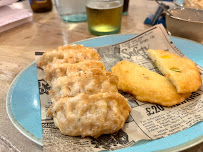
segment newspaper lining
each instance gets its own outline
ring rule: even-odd
[[[121,92],[127,99],[132,109],[131,113],[123,128],[115,134],[109,135],[101,135],[98,139],[90,138],[73,137],[62,135],[57,127],[55,127],[53,120],[46,115],[46,112],[52,103],[48,95],[48,91],[50,88],[43,78],[43,70],[38,67],[37,70],[41,104],[41,119],[43,130],[43,151],[87,151],[89,152],[105,150],[114,150],[124,148],[131,146],[136,142],[140,140],[150,140],[165,137],[190,127],[196,123],[203,120],[203,86],[197,91],[192,93],[190,97],[180,104],[175,105],[169,108],[156,104],[144,103],[137,100],[131,95],[127,93]],[[121,60],[127,60],[133,62],[153,71],[159,72],[148,57],[146,53],[147,49],[160,49],[169,51],[183,57],[184,56],[175,46],[169,38],[163,26],[161,25],[156,25],[144,32],[124,42],[118,43],[113,45],[96,48],[102,59],[100,60],[105,64],[106,69],[110,71],[111,67]],[[36,59],[38,60],[42,54],[41,52],[36,52]],[[203,69],[198,65],[202,76]]]

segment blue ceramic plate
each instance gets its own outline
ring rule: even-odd
[[[38,86],[36,69],[36,65],[34,62],[17,75],[17,77],[13,81],[10,87],[7,97],[7,112],[9,117],[16,128],[24,135],[36,143],[42,146],[42,130],[40,112],[40,103],[38,91]],[[148,151],[177,151],[185,149],[193,146],[203,141],[203,122],[201,122],[187,129],[167,137],[156,140],[150,141],[139,141],[133,146],[126,149],[116,150],[120,152],[131,151],[141,152]],[[177,47],[187,56],[201,66],[203,66],[203,45],[189,40],[171,37],[172,40]],[[95,38],[77,42],[79,44],[83,44],[86,46],[95,47],[113,44],[126,40],[133,37],[133,34],[129,35],[116,35],[100,37]]]

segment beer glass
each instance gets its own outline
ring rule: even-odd
[[[86,4],[86,9],[88,24],[88,28],[90,33],[94,35],[100,35],[115,34],[119,32],[121,27],[121,22],[123,7],[123,0],[86,0],[85,6]]]

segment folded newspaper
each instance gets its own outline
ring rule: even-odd
[[[192,93],[190,97],[180,104],[175,105],[171,107],[164,107],[157,104],[144,103],[137,100],[130,94],[121,92],[128,100],[130,107],[131,105],[132,110],[128,119],[125,124],[123,129],[114,134],[108,135],[103,135],[96,139],[90,137],[86,138],[66,136],[61,133],[58,128],[55,127],[53,120],[46,115],[46,112],[52,103],[48,95],[48,91],[50,88],[43,78],[43,69],[37,68],[38,80],[41,104],[41,119],[43,130],[43,150],[46,151],[87,151],[89,152],[105,150],[114,150],[124,148],[131,146],[136,142],[140,140],[151,140],[165,137],[191,127],[194,124],[203,120],[203,86],[197,91]],[[101,60],[104,64],[107,70],[110,70],[113,65],[122,60],[127,60],[133,62],[151,70],[158,72],[157,68],[151,62],[146,53],[147,49],[160,49],[169,51],[183,57],[184,56],[175,46],[169,38],[163,26],[161,25],[157,25],[130,39],[123,42],[108,46],[100,47],[96,48],[102,59]],[[42,54],[41,52],[35,52],[36,60],[39,60]],[[198,65],[202,76],[203,69]]]

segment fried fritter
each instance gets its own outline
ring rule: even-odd
[[[129,115],[130,108],[126,99],[119,93],[115,92],[116,93],[101,93],[90,95],[85,94],[81,93],[74,97],[61,98],[57,101],[53,103],[52,107],[48,111],[48,116],[53,117],[56,127],[58,127],[63,134],[73,136],[81,136],[83,137],[88,136],[92,136],[96,138],[103,134],[111,134],[116,132],[122,128],[125,122]]]
[[[194,62],[187,58],[183,58],[177,55],[166,51],[160,50],[155,50],[149,49],[147,52],[147,53],[151,59],[155,64],[162,74],[164,74],[176,88],[178,93],[188,93],[197,91],[200,87],[202,83],[202,82],[199,69],[196,66]]]
[[[203,0],[184,0],[184,4],[183,2],[184,6],[184,7],[188,7],[198,9],[203,9]]]
[[[49,93],[50,93],[50,97],[52,98],[52,101],[62,97],[65,97],[70,96],[68,97],[73,97],[80,93],[85,93],[91,95],[91,94],[95,94],[101,92],[118,92],[117,88],[118,78],[117,76],[111,74],[111,72],[99,69],[90,69],[87,71],[80,71],[76,73],[73,73],[72,75],[60,77],[55,80],[52,85],[52,87]]]
[[[45,75],[45,79],[51,87],[49,94],[53,103],[47,112],[50,117],[53,117],[55,125],[58,127],[63,134],[73,136],[92,136],[96,138],[103,134],[113,133],[122,128],[129,115],[130,109],[126,99],[120,94],[119,94],[117,89],[118,77],[114,75],[110,72],[105,70],[103,63],[99,61],[100,57],[96,50],[92,48],[85,47],[81,45],[70,45],[61,47],[56,50],[45,52],[38,64],[44,71]]]
[[[59,77],[71,75],[76,73],[80,71],[88,71],[88,70],[96,68],[97,69],[105,70],[105,68],[102,62],[98,61],[91,60],[87,60],[87,61],[80,62],[75,64],[66,63],[52,62],[49,64],[44,68],[45,76],[44,78],[47,83],[51,86],[53,81],[57,78]]]
[[[85,47],[82,45],[78,45],[75,44],[71,45],[66,45],[59,47],[55,50],[51,50],[44,53],[41,60],[39,61],[38,66],[42,68],[43,70],[49,63],[53,62],[68,63],[69,63],[73,64],[81,62],[87,60],[97,60],[99,61],[101,59],[99,55],[95,49],[89,47]]]
[[[165,106],[170,106],[183,102],[186,98],[190,96],[191,93],[183,94],[181,94],[177,93],[176,88],[171,84],[167,78],[149,70],[134,63],[126,61],[120,61],[122,62],[118,62],[115,66],[113,66],[111,70],[113,74],[117,75],[119,79],[118,85],[118,89],[119,89],[125,92],[128,92],[134,95],[137,100],[147,102],[158,104]]]

